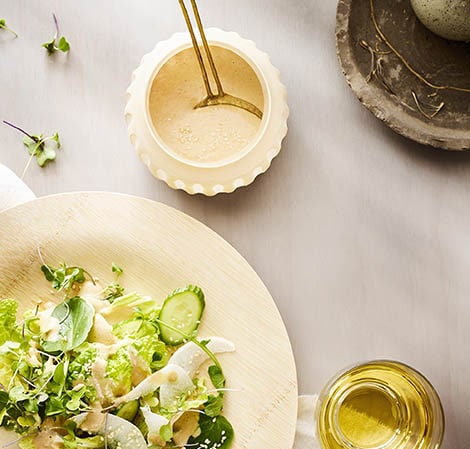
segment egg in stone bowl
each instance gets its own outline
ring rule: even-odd
[[[411,0],[411,5],[417,16],[424,26],[439,36],[448,40],[463,41],[470,41],[470,0]]]

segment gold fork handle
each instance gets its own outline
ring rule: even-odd
[[[220,96],[224,96],[224,92],[215,64],[210,48],[205,35],[204,29],[197,5],[196,0],[191,0],[191,3],[196,21],[200,36],[201,37],[207,58],[208,59],[212,74],[216,84],[218,92],[216,93]]]
[[[214,95],[212,91],[208,77],[207,71],[205,66],[202,54],[198,44],[190,18],[186,7],[183,0],[179,0],[179,3],[182,10],[183,14],[192,42],[193,46],[198,62],[201,72],[203,79],[204,84],[208,97],[213,97]]]
[[[190,0],[198,29],[213,78],[217,88],[217,94],[213,94],[209,78],[208,73],[202,53],[199,47],[192,23],[187,9],[184,0],[178,0],[191,38],[192,43],[202,75],[205,88],[207,93],[207,97],[196,105],[195,109],[206,106],[227,105],[237,107],[245,110],[253,114],[261,120],[263,116],[262,111],[253,104],[245,100],[225,93],[222,86],[210,48],[205,35],[204,29],[197,5],[196,0]]]

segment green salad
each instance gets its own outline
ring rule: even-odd
[[[17,317],[17,301],[9,298],[0,300],[0,426],[14,432],[11,444],[17,443],[22,449],[63,448],[67,449],[96,448],[136,449],[185,447],[199,449],[228,449],[233,439],[233,427],[222,414],[226,378],[215,354],[234,351],[233,343],[221,337],[200,338],[197,334],[205,305],[204,294],[200,288],[192,285],[174,291],[160,304],[150,297],[134,292],[127,293],[119,282],[123,269],[112,263],[114,282],[103,286],[81,267],[62,265],[57,268],[44,264],[40,269],[60,297],[60,302],[45,298],[21,317]]]

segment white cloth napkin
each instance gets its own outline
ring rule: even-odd
[[[0,163],[0,211],[8,208],[36,198],[33,192],[27,187],[25,183],[21,180],[9,169]]]
[[[298,399],[298,413],[296,430],[293,449],[321,449],[316,433],[315,414],[315,409],[318,398],[318,395],[301,395]]]
[[[318,395],[303,395],[298,397],[298,416],[293,449],[320,449],[316,434],[315,418],[314,413]],[[8,168],[0,163],[0,212],[10,207],[32,200],[36,197],[32,191]]]

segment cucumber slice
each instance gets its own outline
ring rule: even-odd
[[[198,328],[205,305],[204,295],[201,289],[196,286],[191,285],[174,291],[165,299],[161,309],[159,318],[162,323],[160,325],[160,335],[162,340],[169,345],[178,345],[184,342],[185,338],[182,334],[189,336]],[[171,327],[179,330],[181,333],[172,330]]]

